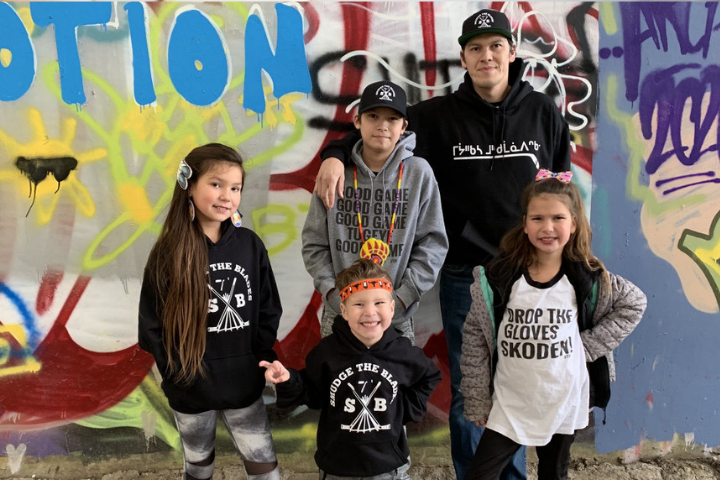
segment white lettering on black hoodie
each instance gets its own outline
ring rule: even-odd
[[[446,264],[483,265],[496,255],[501,237],[521,219],[520,196],[525,186],[534,179],[538,169],[545,168],[555,172],[570,170],[570,137],[568,125],[552,99],[543,93],[535,92],[530,84],[522,79],[524,62],[518,57],[509,67],[510,91],[504,100],[496,104],[489,103],[477,95],[468,73],[456,92],[426,100],[408,108],[409,129],[417,134],[415,154],[426,159],[434,171],[440,191],[444,219],[449,242]],[[357,137],[353,131],[343,139],[331,142],[322,152],[322,158],[337,157],[348,163],[349,152]]]
[[[260,360],[273,361],[278,358],[272,348],[275,342],[282,309],[276,284],[265,246],[255,233],[245,228],[236,228],[227,221],[223,225],[224,230],[219,241],[215,244],[206,237],[209,258],[210,302],[207,318],[206,349],[203,361],[207,377],[198,376],[188,387],[177,385],[166,373],[168,361],[162,338],[161,311],[162,305],[149,275],[151,265],[146,267],[139,303],[139,346],[154,356],[159,370],[163,378],[162,387],[172,409],[185,413],[198,413],[210,410],[237,409],[249,406],[259,398],[265,385],[264,372],[258,365]]]
[[[420,422],[427,409],[427,401],[441,377],[440,371],[421,349],[414,346],[395,329],[389,328],[378,343],[368,348],[353,335],[345,318],[337,316],[333,325],[333,334],[323,339],[307,356],[305,369],[300,372],[290,369],[291,379],[277,385],[278,407],[285,407],[302,404],[321,411],[317,433],[317,450],[315,457],[318,467],[330,475],[364,477],[382,474],[393,470],[408,462],[409,451],[403,425],[409,421]]]

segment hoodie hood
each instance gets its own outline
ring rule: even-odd
[[[228,219],[221,223],[221,236],[217,243],[212,242],[207,236],[205,237],[208,248],[217,248],[222,247],[228,243],[231,239],[234,232],[235,226],[231,224],[231,220]]]
[[[369,352],[374,355],[382,357],[382,352],[387,350],[390,345],[402,335],[391,326],[385,331],[381,339],[376,343],[370,347],[365,346],[352,332],[347,321],[340,315],[335,317],[332,329],[333,333],[337,336],[339,342],[349,351],[353,351],[361,354]]]

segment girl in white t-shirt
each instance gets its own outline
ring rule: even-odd
[[[604,266],[591,252],[591,231],[578,188],[571,182],[572,172],[554,173],[541,169],[535,181],[524,190],[521,200],[523,220],[502,238],[499,256],[486,266],[474,269],[475,281],[471,288],[473,302],[464,327],[461,367],[462,375],[461,389],[465,397],[465,417],[486,428],[464,480],[499,479],[503,469],[522,445],[535,446],[539,458],[538,480],[566,479],[575,431],[587,426],[590,406],[605,408],[609,399],[609,381],[614,379],[614,364],[607,358],[640,321],[646,305],[645,295],[630,282],[605,270]]]

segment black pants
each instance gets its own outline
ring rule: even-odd
[[[510,461],[521,445],[501,434],[486,428],[481,437],[479,444],[466,475],[465,480],[498,480],[504,468]],[[547,445],[536,447],[536,452],[539,460],[538,469],[538,480],[566,480],[570,458],[570,449],[576,434],[567,435],[555,434]]]

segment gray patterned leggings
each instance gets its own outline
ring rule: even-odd
[[[266,410],[261,397],[255,402],[247,408],[204,412],[197,414],[186,414],[174,411],[175,418],[183,449],[185,480],[207,480],[212,479],[214,468],[216,426],[218,414],[222,419],[245,466],[249,480],[281,480]]]

